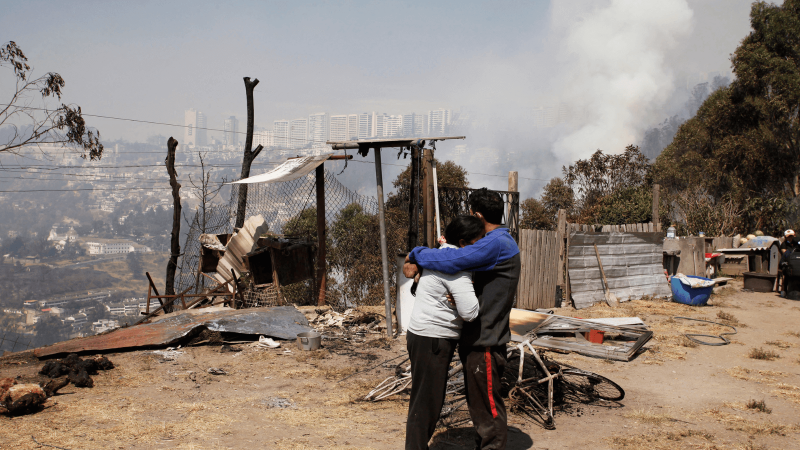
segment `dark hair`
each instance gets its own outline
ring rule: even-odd
[[[469,197],[469,206],[473,213],[480,212],[486,221],[491,224],[501,224],[503,215],[504,203],[501,197],[497,192],[491,191],[486,188],[481,188],[471,193]]]
[[[458,246],[461,239],[466,241],[470,241],[481,235],[484,230],[483,222],[479,218],[472,216],[458,216],[448,224],[445,230],[445,238],[447,242],[452,245]]]

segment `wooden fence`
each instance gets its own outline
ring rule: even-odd
[[[556,304],[556,286],[560,284],[559,275],[559,270],[562,235],[556,231],[522,229],[519,233],[519,243],[521,263],[521,270],[517,293],[517,308],[532,310],[539,308],[553,308]]]
[[[601,232],[605,233],[616,232],[661,232],[661,223],[648,222],[650,223],[640,223],[617,225],[602,225],[572,224],[568,224],[570,232]]]

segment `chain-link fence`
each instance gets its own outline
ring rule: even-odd
[[[372,197],[362,196],[344,187],[330,171],[325,171],[325,198],[327,285],[327,303],[338,309],[361,305],[377,305],[383,303],[383,284],[376,200]],[[246,217],[261,215],[268,224],[271,233],[304,236],[317,242],[316,214],[316,179],[313,173],[296,180],[276,183],[248,185]],[[203,233],[223,234],[232,233],[240,185],[232,185],[230,204],[208,208],[203,222],[202,210],[197,212],[190,226],[184,247],[176,289],[179,292],[191,286],[191,292],[201,292],[204,288],[215,287],[214,282],[199,273],[200,249],[199,235]],[[310,280],[288,286],[281,286],[281,298],[269,288],[243,292],[244,304],[248,306],[264,306],[284,303],[309,304],[315,300],[315,281]]]

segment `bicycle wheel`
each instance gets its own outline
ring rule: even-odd
[[[561,378],[562,382],[590,398],[595,399],[597,398],[612,401],[618,401],[623,399],[625,394],[623,389],[614,382],[603,376],[590,372],[577,369],[567,369],[562,372]]]

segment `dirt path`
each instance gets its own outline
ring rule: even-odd
[[[403,447],[407,402],[403,398],[377,403],[360,402],[360,398],[382,379],[392,374],[390,369],[375,370],[337,384],[344,376],[404,352],[402,338],[387,348],[383,339],[355,346],[327,343],[325,350],[308,353],[259,350],[243,344],[238,352],[220,352],[220,347],[193,347],[169,361],[151,351],[107,355],[118,367],[96,376],[94,389],[65,388],[52,406],[36,414],[14,418],[0,417],[0,449],[41,448],[32,440],[73,450],[99,448],[184,448],[188,449],[259,448],[283,449],[344,448],[398,449]],[[578,405],[556,414],[556,430],[545,430],[523,416],[510,415],[509,449],[800,449],[800,363],[800,303],[769,294],[743,293],[736,285],[730,294],[711,297],[713,306],[696,308],[660,301],[633,301],[618,309],[599,307],[579,311],[562,310],[557,313],[580,317],[639,316],[657,335],[643,355],[631,363],[611,362],[578,356],[555,356],[559,359],[609,377],[626,389],[626,397],[620,404],[607,407]],[[675,315],[738,322],[731,346],[691,346],[679,333],[691,330],[713,334],[725,328],[674,320]],[[41,363],[17,356],[0,359],[0,376],[20,376],[32,380]],[[441,431],[434,439],[434,449],[468,449],[472,430],[464,427]],[[752,349],[762,349],[761,356],[777,355],[772,361],[748,357]],[[768,413],[746,407],[751,400],[762,401]],[[228,375],[207,374],[208,367],[222,367]]]

